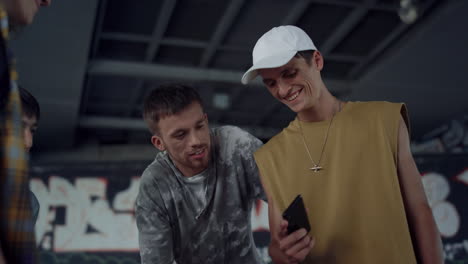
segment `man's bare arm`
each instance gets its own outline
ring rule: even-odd
[[[400,120],[398,139],[398,174],[406,211],[416,253],[419,263],[443,263],[443,255],[441,238],[430,207],[427,200],[421,180],[421,176],[418,170],[410,150],[410,144],[407,127],[402,118]]]
[[[274,264],[295,264],[304,260],[314,246],[314,242],[313,238],[309,237],[306,230],[302,228],[288,235],[287,234],[287,221],[282,218],[281,213],[277,206],[276,206],[273,198],[270,194],[269,190],[267,190],[266,185],[262,182],[268,201],[269,226],[271,239],[269,247],[269,254],[271,257]]]

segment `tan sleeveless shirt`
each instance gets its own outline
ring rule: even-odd
[[[305,263],[330,263],[363,264],[367,263],[378,264],[387,263],[395,264],[416,263],[397,174],[397,146],[399,123],[401,115],[407,122],[406,109],[403,104],[384,102],[347,102],[340,113],[336,114],[330,127],[328,139],[320,165],[324,169],[316,173],[308,169],[314,166],[309,158],[301,137],[297,118],[286,128],[255,153],[255,157],[264,183],[281,211],[285,209],[297,194],[302,194],[308,213],[311,226],[311,235],[315,237],[316,243]],[[319,122],[300,122],[313,159],[318,161],[330,120]]]

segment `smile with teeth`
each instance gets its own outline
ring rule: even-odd
[[[296,99],[299,95],[302,90],[303,89],[299,90],[284,98],[288,101],[292,101]]]
[[[195,152],[194,151],[194,155],[197,155],[202,153],[203,152],[202,148],[201,150],[199,150]]]
[[[203,147],[202,149],[200,149],[191,153],[190,155],[192,156],[196,156],[202,154],[204,151]]]

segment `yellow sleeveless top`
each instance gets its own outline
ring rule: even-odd
[[[302,195],[307,208],[311,229],[310,234],[316,238],[316,244],[304,263],[393,264],[417,263],[413,248],[397,174],[397,145],[399,122],[401,115],[407,120],[405,104],[382,102],[347,102],[340,113],[336,114],[330,127],[328,138],[320,165],[324,169],[316,173],[310,170],[313,165],[309,158],[300,134],[299,121],[302,127],[312,158],[318,162],[330,120],[318,122],[302,122],[296,119],[286,128],[256,152],[255,157],[264,183],[282,212],[298,194]]]

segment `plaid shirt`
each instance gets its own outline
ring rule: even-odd
[[[28,156],[24,148],[21,118],[21,105],[18,87],[16,83],[17,77],[12,56],[9,56],[7,47],[8,33],[8,16],[0,4],[0,23],[1,29],[0,44],[0,97],[0,121],[0,240],[1,252],[5,259],[6,263],[36,263],[37,259],[36,246],[34,232],[33,221],[31,214],[31,204],[29,192],[28,165]]]

